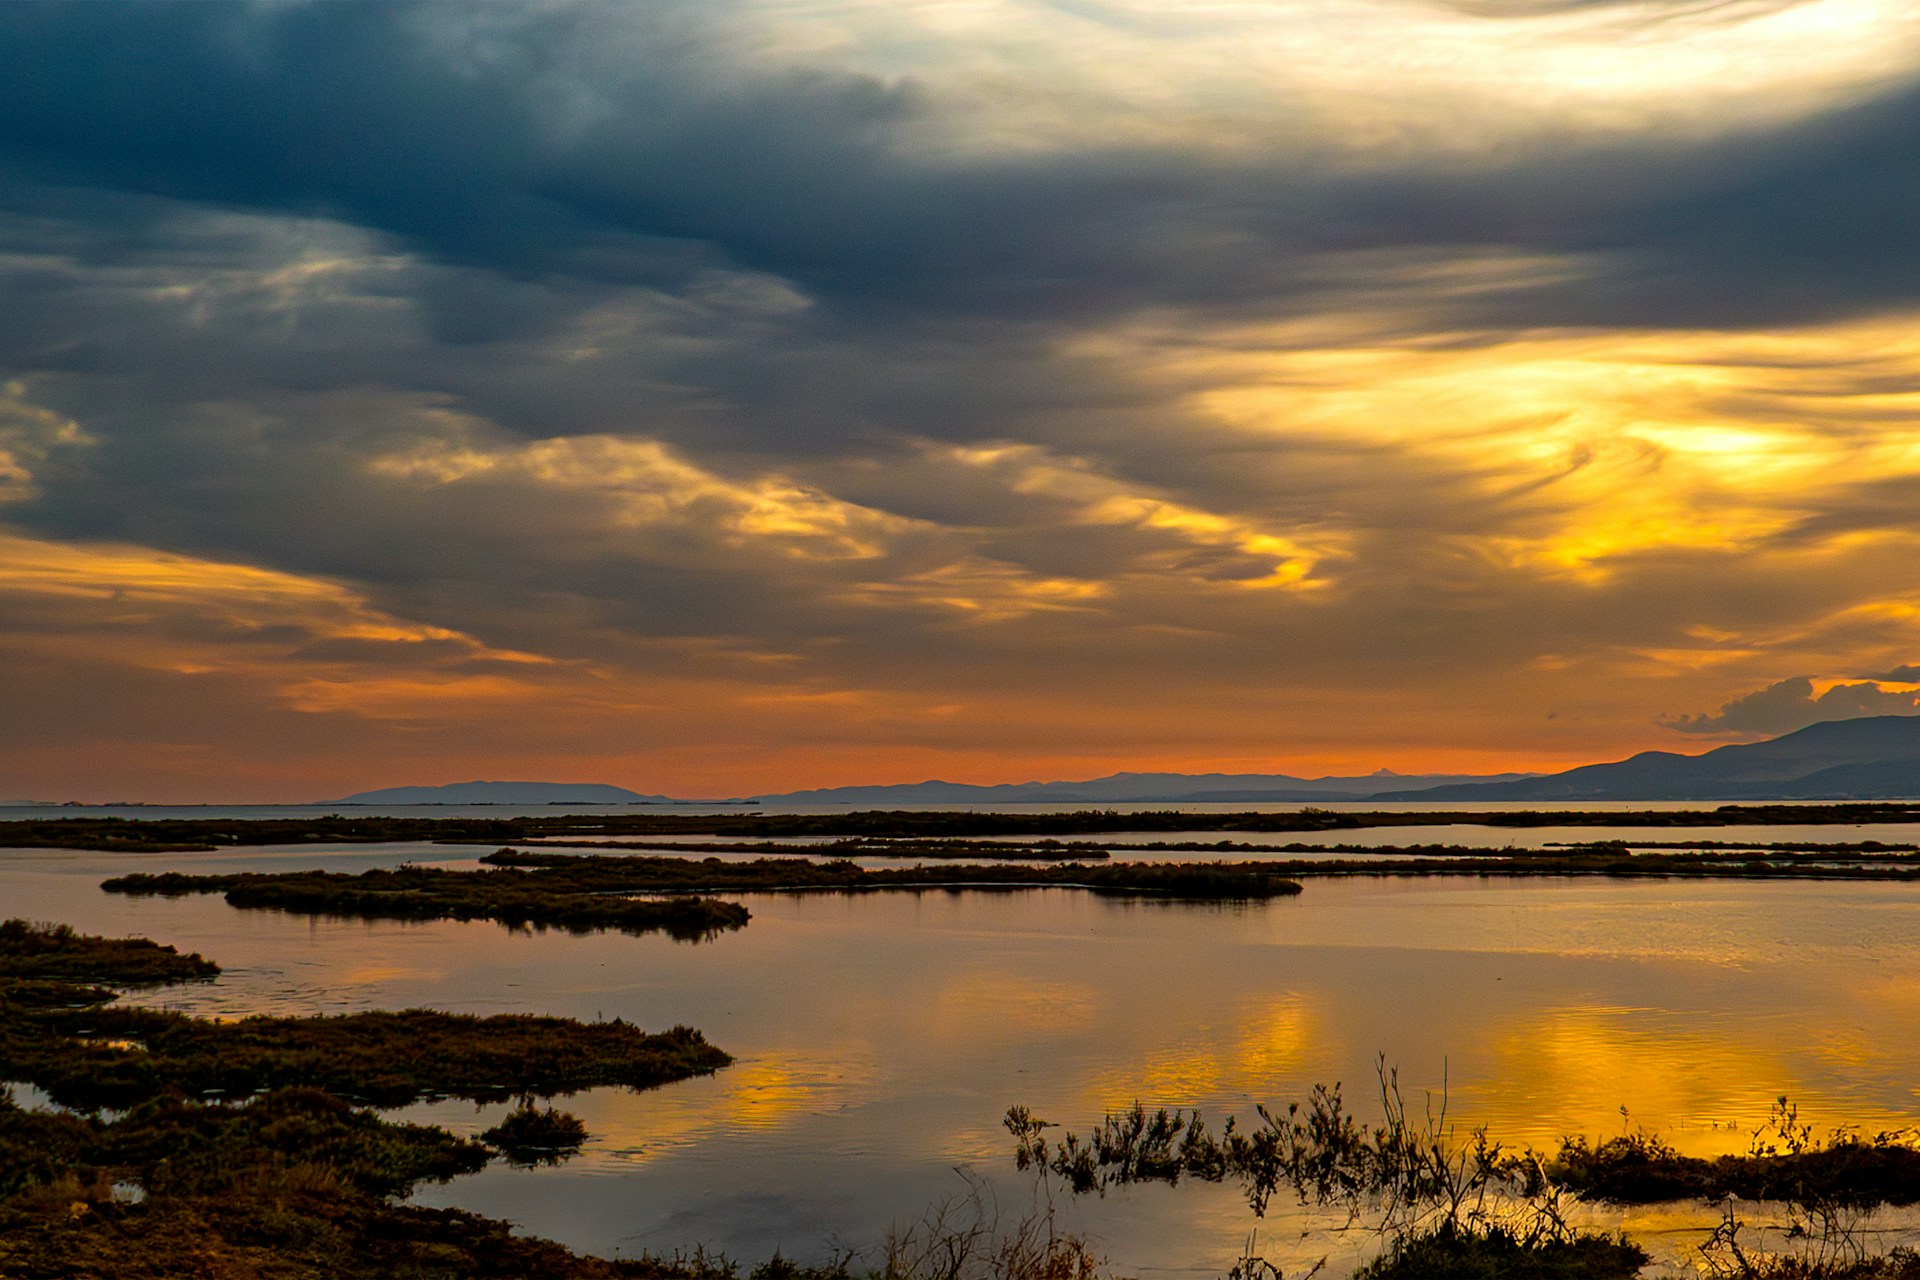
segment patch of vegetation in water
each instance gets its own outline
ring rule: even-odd
[[[1621,879],[1786,879],[1902,882],[1920,879],[1920,854],[1881,854],[1863,858],[1841,855],[1746,850],[1682,852],[1658,849],[1644,853],[1624,843],[1606,843],[1540,850],[1436,849],[1432,847],[1381,847],[1369,851],[1372,856],[1302,860],[1288,864],[1289,873],[1300,877],[1469,875],[1493,878],[1552,876],[1600,876]]]
[[[124,1106],[169,1090],[196,1097],[243,1098],[282,1087],[313,1086],[360,1104],[390,1107],[444,1095],[493,1101],[528,1093],[544,1096],[604,1085],[646,1088],[717,1070],[731,1060],[690,1027],[651,1034],[620,1020],[587,1024],[564,1018],[512,1014],[481,1017],[415,1009],[313,1017],[256,1017],[217,1022],[162,1010],[120,1008],[15,1010],[12,1017],[0,991],[0,1078],[30,1081],[63,1106],[89,1109]]]
[[[1628,1280],[1651,1260],[1644,1249],[1621,1236],[1587,1232],[1566,1238],[1529,1240],[1500,1225],[1479,1230],[1445,1227],[1394,1241],[1385,1253],[1356,1270],[1352,1280]]]
[[[350,874],[313,871],[203,875],[173,873],[129,875],[106,880],[101,887],[110,893],[168,896],[219,892],[235,907],[276,909],[299,914],[366,919],[433,920],[491,920],[513,927],[556,928],[577,932],[612,930],[633,934],[663,932],[681,941],[703,941],[746,924],[751,915],[744,906],[696,896],[638,899],[619,897],[581,878],[547,874],[462,872],[436,868],[401,867]]]
[[[1731,1195],[1740,1199],[1828,1204],[1855,1209],[1920,1203],[1920,1133],[1905,1128],[1869,1136],[1841,1128],[1817,1139],[1789,1101],[1781,1097],[1747,1153],[1707,1157],[1683,1156],[1656,1135],[1636,1132],[1593,1144],[1584,1138],[1568,1138],[1546,1168],[1553,1180],[1585,1199],[1618,1204],[1639,1205],[1694,1199],[1717,1200]]]
[[[750,846],[673,845],[691,851],[780,852],[785,858],[728,863],[710,858],[697,863],[660,856],[630,858],[628,871],[604,879],[610,893],[623,885],[657,892],[674,887],[702,891],[817,888],[876,888],[965,883],[1058,883],[1042,872],[1031,875],[972,867],[882,869],[867,873],[830,861],[831,870],[808,869],[822,854],[965,860],[984,843],[996,859],[1065,863],[1070,881],[1097,891],[1123,891],[1130,882],[1150,893],[1154,867],[1179,869],[1196,887],[1174,896],[1230,898],[1250,895],[1214,891],[1201,885],[1206,868],[1225,868],[1229,876],[1259,871],[1299,878],[1469,876],[1495,878],[1588,876],[1671,879],[1801,879],[1899,882],[1920,879],[1920,848],[1865,842],[1827,846],[1806,842],[1760,844],[1584,842],[1537,849],[1437,844],[1356,847],[1311,841],[1274,845],[1225,840],[1114,844],[1098,849],[1096,860],[1112,864],[1098,873],[1081,874],[1061,851],[1083,849],[1077,844],[875,839],[822,845],[762,843]],[[551,842],[532,850],[504,849],[479,860],[494,866],[579,869],[589,855],[551,852]],[[1262,861],[1159,863],[1115,860],[1113,854],[1182,852],[1256,855]],[[661,844],[598,844],[584,847],[656,851]]]
[[[943,838],[850,837],[831,841],[799,844],[774,840],[742,842],[663,840],[640,842],[610,840],[572,841],[562,838],[540,840],[537,847],[649,853],[687,852],[839,859],[863,857],[903,859],[974,859],[1028,861],[1103,861],[1111,858],[1110,846],[1084,841],[1062,841],[1046,838],[1027,841],[966,840]],[[1213,848],[1220,846],[1196,844],[1176,847]]]
[[[1007,889],[1070,887],[1101,893],[1153,896],[1190,900],[1245,900],[1297,895],[1302,889],[1271,862],[1111,862],[1094,865],[944,865],[928,867],[864,868],[850,861],[767,858],[744,861],[668,857],[575,855],[502,849],[479,860],[501,868],[531,868],[601,892],[743,892],[759,890],[810,890],[849,891],[964,888]]]
[[[549,1107],[535,1107],[529,1099],[496,1124],[481,1134],[481,1140],[500,1152],[512,1163],[522,1165],[553,1164],[578,1151],[589,1135],[587,1128],[575,1115]]]
[[[317,1088],[292,1088],[269,1092],[232,1105],[209,1105],[174,1092],[159,1093],[109,1120],[93,1114],[30,1111],[0,1100],[0,1145],[10,1154],[0,1166],[0,1197],[56,1181],[60,1175],[110,1175],[114,1182],[137,1184],[147,1196],[218,1194],[271,1173],[305,1165],[325,1166],[345,1189],[382,1196],[403,1194],[421,1180],[442,1180],[483,1167],[492,1156],[488,1148],[435,1127],[393,1123]]]
[[[789,890],[848,892],[895,890],[1076,888],[1098,893],[1176,900],[1241,901],[1296,895],[1301,887],[1267,863],[999,864],[870,869],[842,860],[820,862],[799,858],[765,858],[748,861],[630,856],[584,856],[503,849],[480,860],[497,869],[473,872],[420,867],[346,874],[313,871],[222,875],[138,874],[108,879],[101,887],[109,892],[140,895],[221,893],[231,905],[337,917],[493,919],[510,925],[549,924],[576,930],[619,928],[632,933],[664,928],[675,937],[698,940],[744,924],[750,916],[745,907],[704,896],[712,893]]]

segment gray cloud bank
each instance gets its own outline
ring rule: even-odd
[[[1063,154],[945,154],[933,144],[942,103],[913,80],[742,58],[718,6],[537,6],[140,4],[17,4],[0,11],[0,45],[14,57],[0,92],[0,155],[31,181],[333,218],[392,235],[442,261],[606,284],[672,283],[715,263],[777,275],[854,313],[912,311],[1026,321],[1144,306],[1287,308],[1345,282],[1329,258],[1350,251],[1487,248],[1599,256],[1592,277],[1478,299],[1470,309],[1482,324],[1748,323],[1911,301],[1917,250],[1908,231],[1920,98],[1909,84],[1793,125],[1706,137],[1550,138],[1465,165],[1444,153],[1380,166],[1294,144],[1252,157],[1187,145],[1083,145]],[[536,326],[556,300],[513,308],[504,291],[478,310],[523,314],[449,317],[451,325]]]
[[[1762,734],[1771,736],[1800,729],[1814,723],[1867,716],[1910,715],[1920,711],[1920,694],[1882,689],[1876,682],[1836,683],[1815,697],[1813,682],[1804,676],[1783,680],[1724,705],[1718,713],[1680,717],[1668,722],[1668,727],[1691,734]]]

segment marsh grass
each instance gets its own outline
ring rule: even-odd
[[[1256,1217],[1264,1217],[1275,1193],[1291,1192],[1301,1204],[1345,1210],[1346,1229],[1374,1233],[1378,1255],[1356,1272],[1355,1280],[1440,1280],[1501,1277],[1592,1278],[1632,1276],[1648,1260],[1630,1239],[1578,1230],[1572,1223],[1580,1203],[1644,1204],[1717,1200],[1723,1216],[1697,1249],[1696,1265],[1709,1280],[1920,1280],[1920,1254],[1904,1248],[1877,1254],[1864,1223],[1877,1206],[1920,1204],[1920,1131],[1899,1129],[1866,1136],[1842,1127],[1820,1137],[1786,1097],[1779,1098],[1743,1154],[1708,1158],[1683,1156],[1657,1136],[1637,1130],[1597,1143],[1569,1137],[1552,1157],[1504,1148],[1479,1128],[1461,1136],[1447,1118],[1444,1090],[1419,1113],[1409,1110],[1392,1069],[1380,1064],[1380,1124],[1363,1126],[1348,1110],[1338,1085],[1318,1087],[1280,1114],[1258,1107],[1259,1125],[1242,1131],[1231,1117],[1216,1138],[1197,1114],[1135,1107],[1109,1115],[1087,1135],[1048,1136],[1053,1127],[1019,1106],[1007,1112],[1018,1167],[1042,1169],[1079,1195],[1144,1181],[1176,1183],[1183,1177],[1238,1183]],[[1256,1280],[1272,1280],[1278,1269],[1251,1256],[1241,1266]],[[1742,1204],[1769,1210],[1763,1226],[1742,1215]]]
[[[1648,1260],[1645,1251],[1622,1237],[1586,1234],[1560,1239],[1534,1240],[1497,1223],[1475,1230],[1444,1228],[1392,1238],[1383,1253],[1354,1272],[1353,1280],[1618,1280],[1635,1275]]]
[[[547,1107],[535,1107],[532,1098],[528,1097],[503,1119],[480,1135],[481,1141],[499,1151],[510,1163],[523,1166],[556,1165],[576,1153],[589,1136],[586,1125],[572,1114]]]
[[[1640,1136],[1601,1147],[1633,1147],[1632,1166],[1672,1169],[1665,1183],[1720,1202],[1722,1218],[1697,1250],[1701,1271],[1712,1280],[1920,1280],[1920,1255],[1907,1247],[1876,1254],[1866,1221],[1879,1206],[1920,1203],[1920,1134],[1910,1127],[1866,1136],[1850,1128],[1834,1128],[1820,1138],[1789,1098],[1777,1098],[1766,1121],[1753,1133],[1747,1154],[1700,1162],[1675,1155],[1660,1142]],[[1623,1199],[1618,1167],[1600,1185],[1613,1200]],[[1742,1216],[1742,1204],[1768,1212],[1768,1221],[1759,1225]],[[1646,1191],[1629,1176],[1625,1194]]]
[[[1643,1249],[1621,1238],[1580,1231],[1570,1223],[1565,1200],[1537,1156],[1510,1153],[1479,1128],[1463,1136],[1447,1115],[1444,1091],[1418,1111],[1409,1108],[1394,1070],[1381,1063],[1378,1070],[1381,1123],[1363,1125],[1347,1107],[1340,1084],[1315,1086],[1305,1100],[1278,1112],[1259,1107],[1259,1124],[1242,1131],[1231,1117],[1216,1137],[1197,1114],[1162,1109],[1150,1114],[1140,1105],[1106,1119],[1086,1136],[1047,1137],[1048,1124],[1021,1107],[1010,1108],[1005,1123],[1015,1141],[1015,1165],[1059,1176],[1074,1193],[1086,1194],[1143,1181],[1177,1182],[1183,1177],[1238,1184],[1257,1219],[1265,1216],[1275,1195],[1289,1192],[1299,1203],[1346,1213],[1340,1232],[1362,1232],[1378,1239],[1378,1255],[1362,1273],[1372,1280],[1411,1278],[1573,1276],[1600,1278],[1630,1276],[1649,1260]]]

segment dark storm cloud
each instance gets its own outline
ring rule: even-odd
[[[1910,305],[1920,290],[1920,246],[1912,235],[1910,211],[1920,205],[1920,93],[1909,90],[1733,151],[1734,159],[1713,182],[1648,206],[1621,227],[1598,229],[1589,243],[1597,249],[1645,253],[1645,261],[1612,287],[1615,300],[1602,321],[1740,326],[1814,322],[1874,309]]]
[[[1688,733],[1713,734],[1778,735],[1821,722],[1869,716],[1914,714],[1920,707],[1920,697],[1912,693],[1884,690],[1872,682],[1834,684],[1816,698],[1810,678],[1798,677],[1783,680],[1724,705],[1718,713],[1678,717],[1664,723],[1669,728]]]
[[[625,46],[593,66],[594,24],[613,10],[495,8],[472,16],[477,33],[446,32],[461,16],[441,5],[99,5],[25,5],[0,11],[0,45],[16,62],[0,90],[1,145],[15,169],[45,181],[332,217],[398,235],[448,260],[622,282],[682,278],[711,245],[739,261],[831,277],[887,270],[964,229],[983,201],[1048,202],[1008,180],[966,202],[933,181],[924,192],[903,192],[886,144],[889,127],[914,113],[911,90],[852,75],[797,71],[759,83],[721,70],[690,10],[622,11],[615,35]],[[463,34],[485,48],[457,48]]]
[[[1574,287],[1539,287],[1465,307],[1482,322],[1708,324],[1834,315],[1913,299],[1920,254],[1910,230],[1920,98],[1905,88],[1807,122],[1731,137],[1588,142],[1569,137],[1462,165],[1412,159],[1388,173],[1311,161],[1299,146],[1252,159],[1195,147],[1090,145],[1055,154],[949,156],[928,142],[940,105],[925,87],[846,71],[741,67],[691,7],[450,10],[446,5],[99,5],[17,4],[0,9],[0,155],[34,180],[332,217],[395,236],[446,261],[598,283],[679,282],[716,261],[782,276],[857,316],[897,311],[1046,322],[1142,306],[1245,307],[1282,315],[1362,285],[1334,255],[1342,251],[1476,246],[1583,255],[1591,273]],[[551,324],[569,301],[539,289],[443,280],[426,298],[448,340],[476,340]]]

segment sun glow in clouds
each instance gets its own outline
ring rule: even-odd
[[[1259,351],[1256,339],[1236,358],[1200,352],[1212,386],[1194,396],[1198,408],[1242,430],[1425,459],[1462,479],[1487,512],[1486,547],[1504,558],[1592,574],[1617,557],[1663,548],[1750,552],[1783,534],[1861,478],[1920,474],[1920,390],[1888,390],[1889,384],[1920,387],[1920,342],[1913,318],[1903,317],[1840,327],[1756,336],[1704,333],[1476,337],[1455,350],[1433,350],[1422,343],[1305,351]],[[1503,531],[1503,522],[1529,526],[1523,536]]]
[[[293,777],[327,759],[343,793],[398,768],[598,771],[643,790],[719,794],[944,774],[984,781],[1149,767],[1483,769],[1561,766],[1782,721],[1898,702],[1897,672],[1920,660],[1920,307],[1911,224],[1920,11],[1893,0],[1232,0],[1167,8],[1133,0],[423,6],[253,6],[137,5],[96,26],[93,6],[0,7],[0,36],[33,71],[0,82],[0,293],[0,652],[32,672],[17,752],[38,779],[112,757],[182,789],[227,772]],[[332,107],[346,59],[367,82],[352,111]],[[248,129],[208,131],[208,99]],[[140,97],[86,91],[142,76]]]
[[[1363,150],[1472,149],[1545,131],[1543,124],[1609,132],[1660,126],[1711,130],[1781,121],[1907,75],[1920,51],[1920,16],[1896,0],[1768,0],[1682,7],[1631,0],[1593,5],[1509,0],[1233,0],[1173,7],[1127,0],[1061,5],[1024,0],[971,0],[965,3],[793,3],[763,0],[741,6],[733,18],[768,63],[848,66],[915,87],[962,126],[939,140],[966,150],[1070,149],[1084,144],[1183,146],[1286,153],[1324,135]]]

